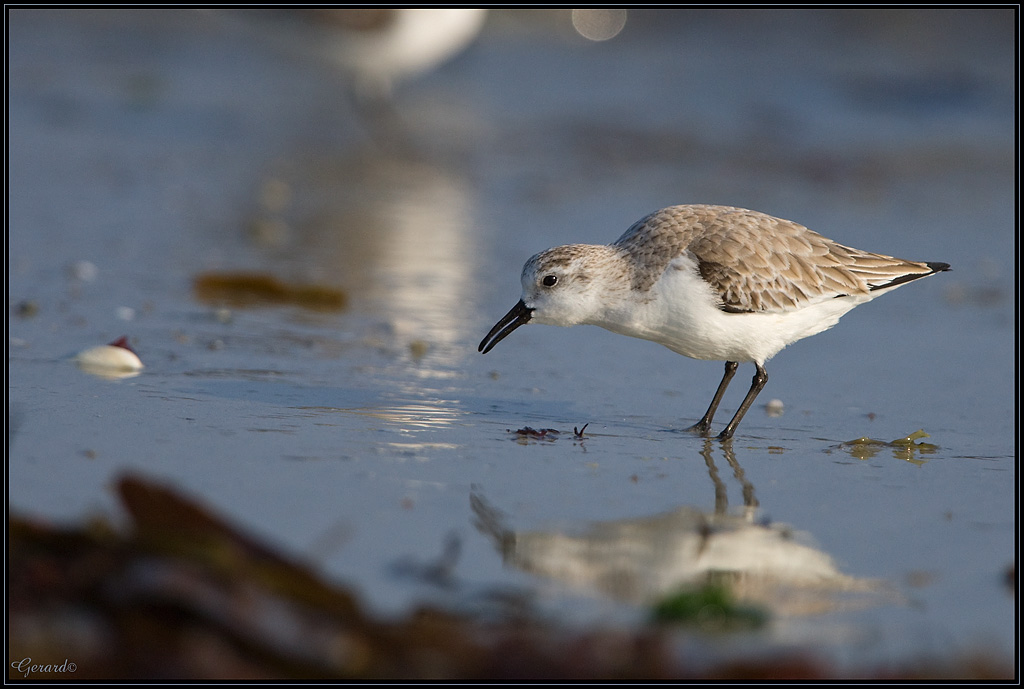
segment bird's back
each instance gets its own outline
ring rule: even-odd
[[[632,286],[640,292],[650,289],[676,257],[687,256],[695,263],[701,277],[721,299],[721,308],[728,312],[766,313],[791,311],[827,299],[846,296],[870,295],[949,268],[948,264],[915,262],[851,248],[833,241],[797,223],[747,209],[710,205],[682,205],[665,208],[643,218],[628,229],[613,245],[627,253],[636,267]]]

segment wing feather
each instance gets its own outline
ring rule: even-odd
[[[614,245],[629,255],[634,266],[633,287],[641,292],[651,288],[674,258],[688,254],[696,263],[701,276],[720,297],[722,309],[732,312],[782,312],[831,298],[866,294],[893,286],[949,268],[946,264],[926,264],[858,250],[837,243],[797,223],[750,210],[720,206],[691,205],[669,207],[645,217],[633,225]]]

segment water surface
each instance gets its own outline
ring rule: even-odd
[[[179,486],[241,525],[359,590],[377,613],[397,616],[424,599],[470,610],[491,591],[512,591],[567,625],[637,624],[652,599],[712,567],[747,574],[751,595],[775,612],[771,626],[745,642],[806,646],[840,660],[876,662],[976,650],[1013,654],[1016,601],[1003,579],[1016,557],[1013,16],[1008,12],[849,13],[633,12],[619,38],[596,44],[573,34],[563,13],[492,13],[479,40],[455,60],[397,91],[392,129],[379,130],[352,106],[337,72],[261,42],[207,12],[15,12],[10,15],[9,425],[8,504],[17,513],[71,521],[118,511],[109,486],[129,470]],[[721,363],[696,361],[594,328],[522,328],[484,357],[475,344],[518,297],[522,261],[552,244],[611,242],[638,217],[677,202],[737,204],[792,219],[848,245],[917,260],[950,262],[954,271],[912,284],[848,314],[836,328],[786,349],[767,365],[771,381],[729,445],[680,433],[701,415],[721,376]],[[348,308],[324,312],[295,305],[222,308],[198,298],[191,286],[199,274],[240,269],[345,292]],[[140,376],[111,381],[87,375],[69,361],[74,352],[127,335],[147,366]],[[404,564],[434,562],[457,541],[454,589],[402,574]],[[922,428],[931,448],[844,446],[861,436],[889,442]],[[753,370],[742,366],[715,427],[729,419]],[[514,432],[526,426],[560,431],[533,439]],[[762,405],[776,397],[785,414],[769,417]]]

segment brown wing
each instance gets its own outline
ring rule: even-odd
[[[663,254],[675,252],[665,262],[685,253],[696,259],[700,274],[721,297],[723,310],[737,312],[775,312],[788,310],[824,299],[859,294],[889,287],[948,268],[945,264],[918,263],[858,250],[834,242],[796,223],[745,209],[717,206],[677,206],[664,209],[638,222],[616,243],[649,266],[656,266]],[[664,248],[660,251],[643,248],[651,245]],[[652,235],[657,235],[658,241],[652,243]]]

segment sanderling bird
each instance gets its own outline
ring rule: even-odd
[[[740,362],[753,362],[757,370],[745,398],[718,438],[728,440],[768,380],[764,363],[789,344],[831,328],[848,311],[910,281],[950,269],[947,263],[910,261],[847,247],[824,237],[797,223],[747,209],[709,205],[678,205],[659,210],[637,221],[613,245],[565,245],[549,249],[529,258],[522,271],[522,298],[481,341],[478,351],[486,353],[518,327],[531,322],[563,326],[591,324],[622,334],[656,342],[695,360],[725,360],[725,373],[706,413],[690,430],[706,436],[720,401]]]

